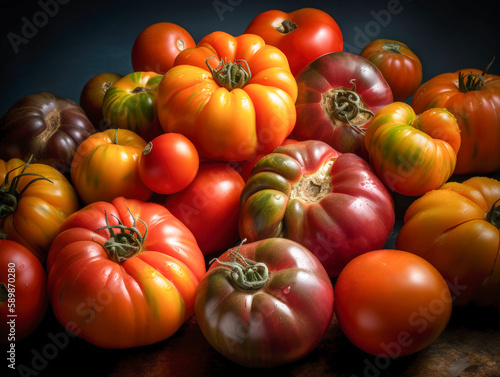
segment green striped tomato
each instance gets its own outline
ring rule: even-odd
[[[103,117],[108,122],[109,128],[129,129],[135,132],[148,142],[157,136],[163,133],[158,117],[156,107],[156,103],[157,87],[163,76],[154,72],[134,72],[125,76],[119,80],[108,89],[103,100]]]
[[[395,102],[378,111],[369,126],[365,136],[365,141],[369,156],[370,162],[377,174],[389,189],[401,194],[411,196],[419,196],[444,184],[454,172],[457,154],[461,143],[460,132],[456,119],[449,111],[443,108],[432,108],[417,116],[411,106],[403,102]]]

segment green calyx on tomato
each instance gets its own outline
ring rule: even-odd
[[[237,286],[245,290],[256,290],[262,288],[267,283],[269,276],[269,271],[267,265],[261,262],[257,262],[246,258],[239,253],[241,247],[246,240],[245,238],[240,244],[236,252],[230,250],[230,252],[234,257],[233,261],[227,262],[221,261],[215,257],[210,263],[216,261],[221,265],[225,266],[231,269],[230,278]]]
[[[21,165],[7,172],[4,181],[0,186],[0,219],[3,219],[11,215],[16,212],[19,200],[29,186],[33,183],[40,180],[45,180],[51,183],[54,183],[47,178],[35,173],[27,173],[25,172],[28,167],[32,157],[30,157],[29,161],[23,165]],[[18,191],[18,187],[20,179],[26,176],[33,176],[38,177],[33,179],[20,191]],[[9,185],[9,175],[13,172],[23,166],[23,169],[21,173],[13,178],[11,183]]]
[[[459,81],[458,79],[459,87],[459,92],[466,93],[472,91],[479,91],[484,87],[485,81],[484,77],[488,72],[495,59],[494,56],[492,60],[488,65],[481,74],[472,74],[474,73],[465,74],[459,71]]]
[[[374,113],[368,108],[359,95],[356,92],[355,78],[350,81],[354,88],[350,89],[343,87],[338,87],[323,93],[322,98],[320,103],[325,113],[335,125],[338,121],[345,122],[354,130],[359,134],[364,135],[366,130],[360,128],[374,116]]]
[[[485,217],[487,221],[491,223],[495,227],[500,229],[500,205],[497,204],[500,202],[499,198],[496,202],[494,202],[492,206],[488,212],[486,212]]]
[[[251,77],[250,69],[246,60],[242,59],[235,60],[234,63],[230,61],[226,63],[222,59],[215,69],[210,66],[208,61],[216,56],[215,55],[206,60],[206,63],[214,79],[218,85],[223,87],[230,91],[236,88],[243,88],[247,84]],[[248,72],[244,69],[241,63],[235,64],[239,61],[243,62],[246,64]]]
[[[111,259],[117,263],[121,263],[142,251],[142,246],[146,238],[148,230],[147,225],[143,220],[134,218],[129,210],[130,215],[132,216],[133,222],[132,226],[130,227],[125,226],[116,216],[112,215],[119,223],[115,225],[110,225],[106,210],[105,213],[106,225],[97,229],[97,231],[104,230],[108,230],[111,236],[102,246],[108,253]],[[141,234],[136,225],[137,221],[141,222],[146,228],[144,235]],[[120,229],[119,233],[114,232],[114,228]]]

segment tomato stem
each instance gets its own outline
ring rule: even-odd
[[[490,209],[485,215],[486,220],[496,227],[500,229],[500,205],[496,205],[500,202],[500,198],[496,201],[495,201]]]
[[[263,263],[253,261],[242,256],[239,252],[242,245],[246,240],[245,238],[240,244],[236,252],[232,251],[229,252],[235,256],[232,262],[222,262],[217,258],[211,259],[210,264],[216,261],[223,266],[229,267],[232,271],[230,276],[233,282],[239,287],[246,290],[254,290],[262,288],[267,282],[269,275],[268,267]]]
[[[224,87],[230,91],[236,88],[243,88],[248,82],[251,78],[251,74],[250,69],[246,60],[241,59],[235,60],[235,63],[231,62],[226,63],[224,60],[221,60],[215,69],[210,66],[208,61],[216,56],[215,55],[206,60],[206,64],[212,74],[213,79],[215,80],[218,85]],[[237,62],[244,62],[247,68],[247,71],[243,68],[241,63],[235,64]]]
[[[293,22],[287,19],[287,20],[282,21],[282,22],[279,26],[275,27],[276,30],[282,34],[288,34],[297,29],[297,25]]]
[[[462,71],[459,71],[459,80],[458,78],[459,90],[460,92],[465,93],[472,91],[480,90],[484,87],[485,81],[484,77],[488,72],[495,59],[494,56],[492,60],[481,74],[475,74],[471,73],[467,74],[462,73]]]
[[[374,116],[373,112],[367,108],[365,108],[363,102],[358,94],[355,91],[356,89],[355,78],[350,81],[354,88],[350,89],[344,88],[332,90],[323,95],[322,105],[325,112],[332,120],[332,117],[344,122],[359,134],[363,135],[367,132],[360,127],[354,124],[353,120],[357,118],[363,113],[368,114],[369,118],[368,119]]]
[[[106,211],[105,212],[105,217],[106,225],[97,229],[96,231],[104,230],[108,230],[111,236],[106,242],[102,245],[107,252],[112,260],[118,263],[121,263],[135,255],[142,250],[142,246],[147,236],[148,229],[146,224],[143,220],[137,219],[131,214],[130,210],[128,210],[133,219],[133,223],[131,227],[124,226],[120,220],[115,215],[111,215],[117,220],[118,224],[114,225],[111,225]],[[137,221],[141,222],[146,228],[144,235],[141,234],[137,227]],[[119,229],[120,233],[115,233],[113,229]]]
[[[9,171],[6,175],[4,181],[0,186],[0,219],[3,219],[13,214],[17,209],[18,203],[20,199],[25,192],[27,188],[35,182],[41,180],[45,180],[51,183],[54,183],[47,178],[39,174],[33,173],[25,173],[31,161],[33,156],[30,156],[29,161]],[[28,182],[21,191],[18,191],[19,180],[27,176],[37,177]],[[21,173],[14,177],[11,183],[9,182],[10,178],[10,174],[23,166]]]

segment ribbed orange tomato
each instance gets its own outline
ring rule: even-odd
[[[174,63],[174,67],[165,74],[158,87],[157,99],[159,120],[164,131],[183,134],[193,142],[202,158],[229,161],[243,161],[259,153],[269,153],[282,143],[294,127],[296,116],[294,103],[297,97],[297,84],[290,70],[288,62],[284,54],[277,48],[266,44],[262,38],[256,35],[246,34],[235,37],[223,32],[214,32],[203,38],[195,48],[188,48],[179,53]]]

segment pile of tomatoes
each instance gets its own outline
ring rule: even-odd
[[[500,170],[500,77],[484,71],[470,69],[440,75],[422,84],[422,62],[403,42],[378,39],[368,44],[359,55],[343,52],[342,32],[333,18],[319,9],[305,8],[289,13],[271,10],[258,15],[239,37],[215,30],[196,43],[186,29],[168,22],[151,25],[139,34],[131,50],[132,74],[99,73],[83,87],[79,104],[51,93],[35,93],[19,100],[0,118],[0,231],[5,239],[0,240],[0,334],[3,344],[22,340],[32,333],[51,308],[59,322],[93,345],[108,348],[131,348],[169,339],[193,314],[209,344],[228,359],[249,367],[272,367],[302,358],[318,345],[335,315],[344,334],[361,349],[375,356],[396,357],[416,352],[431,344],[447,326],[453,305],[495,305],[500,299],[499,229],[500,225],[500,181],[476,176],[461,183],[448,181],[453,174],[486,174]],[[393,193],[413,197],[393,250],[383,249],[395,224]],[[15,326],[7,326],[7,314],[17,314]]]

